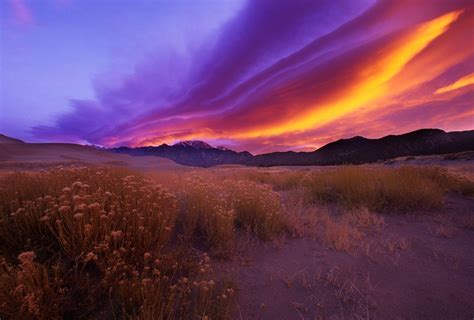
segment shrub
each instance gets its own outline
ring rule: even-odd
[[[260,185],[256,183],[243,181],[238,181],[229,185],[232,194],[232,200],[236,214],[236,221],[237,225],[253,232],[261,239],[266,240],[273,238],[276,235],[283,232],[286,228],[287,222],[284,215],[280,195],[272,191],[271,187],[267,185]]]
[[[233,293],[210,279],[210,259],[204,254],[199,254],[170,242],[178,215],[177,201],[173,195],[160,186],[142,177],[123,170],[84,168],[59,168],[48,172],[34,173],[17,173],[0,178],[1,193],[0,198],[0,317],[49,319],[90,317],[100,315],[109,318],[168,319],[177,318],[226,318],[230,303],[221,299],[222,294],[227,295]]]
[[[286,191],[298,188],[300,186],[302,178],[310,171],[302,170],[297,170],[275,169],[270,170],[268,169],[264,170],[260,169],[249,169],[242,172],[235,180],[249,180],[255,182],[259,184],[266,184],[272,186],[274,190],[281,191]]]
[[[209,177],[205,178],[198,175],[186,180],[182,186],[183,222],[183,231],[186,239],[195,238],[204,238],[212,249],[214,254],[225,257],[230,254],[233,244],[236,228],[244,229],[256,235],[261,239],[269,240],[286,230],[286,221],[280,197],[276,192],[272,191],[270,186],[257,184],[253,182],[240,180],[232,180],[216,181]]]
[[[232,247],[232,242],[235,236],[234,224],[235,216],[235,212],[228,200],[228,191],[221,185],[206,181],[199,177],[185,180],[183,198],[183,231],[186,239],[191,239],[194,237],[203,237],[216,255],[224,257],[230,254]]]

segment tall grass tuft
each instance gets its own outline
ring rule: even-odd
[[[325,202],[337,202],[349,207],[363,206],[375,211],[382,211],[388,209],[411,210],[411,211],[432,209],[442,206],[444,194],[449,191],[461,191],[461,185],[469,182],[462,182],[450,175],[444,170],[435,167],[431,168],[402,167],[398,168],[346,166],[332,170],[317,172],[307,175],[302,183],[307,192],[310,199],[314,201]]]

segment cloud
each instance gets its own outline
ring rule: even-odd
[[[474,73],[471,73],[459,79],[453,83],[447,86],[442,87],[435,91],[435,94],[440,94],[448,92],[455,90],[474,84]]]
[[[462,77],[456,69],[463,65],[474,72],[471,62],[474,49],[465,44],[473,28],[474,6],[467,1],[436,1],[382,0],[377,2],[331,1],[303,1],[296,3],[284,0],[248,2],[234,19],[222,26],[217,36],[190,56],[177,56],[156,55],[140,64],[132,74],[122,80],[119,86],[97,86],[97,102],[72,101],[73,111],[59,117],[53,126],[34,127],[35,134],[44,138],[69,137],[105,145],[151,145],[185,139],[201,139],[255,152],[303,148],[320,145],[338,138],[362,134],[372,136],[402,128],[426,127],[438,125],[451,128],[464,126],[469,115],[466,106],[472,86],[455,92],[441,100],[433,93],[454,76]],[[446,110],[458,116],[448,118]],[[440,114],[448,120],[440,121]]]
[[[35,21],[33,14],[30,8],[26,3],[25,0],[9,0],[10,7],[12,11],[12,15],[13,23],[18,25],[25,26],[33,25]]]

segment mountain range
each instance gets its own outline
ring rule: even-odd
[[[225,164],[248,164],[254,157],[250,152],[238,152],[222,147],[214,147],[202,141],[183,141],[173,145],[164,144],[154,147],[139,147],[137,148],[121,147],[108,150],[118,153],[127,154],[135,156],[147,156],[152,155],[167,158],[184,165],[202,167],[208,167]]]
[[[248,152],[238,152],[222,147],[214,147],[202,141],[183,141],[173,145],[163,144],[159,146],[139,147],[135,148],[123,147],[108,149],[109,151],[136,156],[157,156],[171,159],[177,163],[190,166],[207,167],[226,164],[237,164],[253,166],[309,165],[333,165],[371,163],[403,156],[414,156],[446,154],[467,151],[474,151],[474,130],[454,132],[448,132],[438,129],[421,129],[401,135],[391,135],[376,139],[370,139],[359,136],[348,139],[343,139],[332,142],[312,152],[276,152],[258,155],[253,155]]]

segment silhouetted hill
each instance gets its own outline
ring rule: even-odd
[[[446,154],[467,151],[474,151],[474,130],[458,132],[447,132],[437,129],[423,129],[400,135],[391,135],[376,139],[369,139],[358,136],[348,139],[342,139],[328,144],[312,152],[276,152],[254,156],[248,152],[237,152],[221,147],[213,147],[203,141],[184,141],[171,146],[165,144],[155,147],[144,147],[134,148],[122,147],[110,150],[117,153],[124,153],[137,156],[154,155],[170,159],[180,164],[203,167],[207,167],[224,164],[240,164],[254,166],[301,165],[329,165],[369,163],[386,160],[402,156],[412,156]]]
[[[18,153],[25,156],[31,156],[43,150],[63,148],[89,153],[93,150],[111,152],[136,156],[156,156],[172,160],[177,163],[190,166],[207,167],[226,164],[238,164],[252,166],[312,165],[332,165],[369,163],[391,159],[398,157],[409,156],[439,155],[469,151],[474,151],[474,130],[455,132],[447,132],[437,129],[422,129],[400,135],[391,135],[376,139],[369,139],[359,136],[347,139],[343,139],[332,142],[312,152],[278,152],[263,154],[255,156],[247,152],[238,152],[222,147],[214,147],[202,141],[183,141],[171,146],[166,144],[154,147],[143,147],[133,148],[125,147],[106,149],[69,144],[31,144],[0,134],[0,143],[4,159]]]
[[[306,153],[293,153],[292,152],[265,154],[254,157],[249,164],[256,165],[331,165],[368,163],[386,160],[402,156],[414,156],[443,154],[474,150],[474,131],[450,132],[448,133],[442,130],[436,129],[423,129],[400,135],[391,135],[376,139],[369,139],[358,136],[348,139],[342,139],[328,144],[315,151]]]

